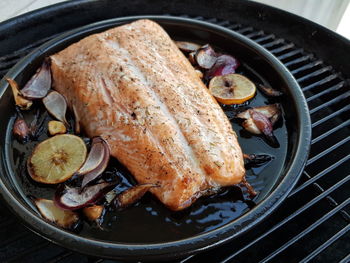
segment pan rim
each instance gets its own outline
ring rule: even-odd
[[[25,57],[12,68],[5,76],[14,78],[36,57],[61,42],[65,42],[77,35],[97,29],[129,22],[139,19],[150,19],[157,22],[184,23],[219,32],[237,39],[257,51],[265,59],[279,69],[279,74],[289,86],[294,101],[299,118],[298,143],[294,158],[284,177],[270,194],[255,207],[232,222],[213,230],[184,239],[169,242],[146,244],[126,244],[101,241],[78,236],[54,226],[40,218],[36,213],[25,208],[14,194],[9,190],[0,176],[0,193],[17,216],[33,231],[51,241],[79,252],[111,258],[143,259],[170,258],[183,256],[216,246],[235,238],[262,221],[280,205],[298,181],[306,162],[311,142],[311,122],[307,104],[303,94],[298,84],[292,75],[282,63],[268,51],[251,40],[235,32],[218,25],[192,19],[172,16],[130,16],[106,20],[84,26],[65,33],[45,43]],[[2,97],[7,84],[3,79],[0,83],[0,97]],[[9,173],[3,160],[1,160],[1,172]],[[236,231],[237,227],[241,229]]]

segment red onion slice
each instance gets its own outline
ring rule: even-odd
[[[51,91],[47,96],[43,98],[43,102],[46,108],[50,114],[54,116],[57,120],[59,120],[64,123],[68,126],[68,123],[65,117],[67,109],[67,103],[64,97],[59,93],[55,91]]]
[[[77,174],[81,174],[83,175],[88,173],[97,168],[102,162],[105,157],[105,150],[104,148],[106,144],[101,137],[94,137],[92,141],[92,145],[90,151],[86,160],[82,167],[78,170]]]
[[[232,56],[228,55],[220,55],[216,60],[215,64],[206,72],[206,79],[210,79],[216,76],[220,76],[235,73],[235,71],[240,64],[238,60]]]
[[[90,186],[85,187],[81,192],[81,188],[72,188],[62,185],[57,189],[55,196],[55,204],[61,208],[67,210],[74,210],[82,208],[93,204],[103,198],[106,193],[112,189],[115,185],[115,183],[103,182]]]
[[[72,211],[63,210],[55,205],[54,201],[45,199],[38,198],[40,199],[35,199],[34,202],[39,211],[43,218],[44,218],[48,221],[54,223],[62,228],[71,229],[75,228],[75,227],[79,221],[79,217],[78,214]]]
[[[51,89],[51,80],[50,61],[47,59],[45,59],[42,65],[32,77],[26,84],[22,90],[21,88],[21,94],[25,97],[29,99],[40,99],[45,97],[50,89]]]
[[[100,137],[97,137],[93,139],[93,145],[88,158],[86,162],[83,166],[78,172],[78,174],[85,174],[83,178],[82,185],[81,187],[83,188],[89,183],[94,180],[105,171],[109,162],[110,156],[110,150],[108,145],[107,142]],[[90,155],[91,153],[91,157],[90,159]]]
[[[132,187],[124,191],[117,196],[116,196],[115,200],[115,204],[117,207],[124,208],[129,206],[133,204],[137,201],[150,189],[154,187],[158,187],[158,185],[152,184],[141,184]]]

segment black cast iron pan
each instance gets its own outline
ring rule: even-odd
[[[283,107],[283,117],[275,131],[280,147],[271,147],[261,138],[247,134],[237,123],[231,122],[239,138],[244,153],[269,154],[274,156],[274,160],[259,169],[251,169],[247,171],[247,179],[259,193],[253,200],[247,202],[247,195],[236,186],[216,196],[202,198],[189,208],[180,212],[172,212],[164,207],[150,195],[134,206],[121,212],[112,212],[105,220],[105,232],[85,224],[79,233],[65,231],[42,219],[30,200],[29,195],[50,198],[54,189],[36,184],[21,172],[22,165],[33,148],[39,142],[31,142],[23,146],[12,138],[11,131],[15,113],[15,109],[11,92],[6,81],[2,80],[0,84],[0,143],[1,147],[0,160],[0,193],[13,212],[32,230],[42,236],[69,249],[100,257],[133,260],[154,260],[176,258],[216,246],[231,239],[236,238],[263,220],[284,200],[299,178],[308,155],[311,133],[310,119],[306,102],[298,84],[289,72],[276,58],[263,48],[245,37],[222,27],[204,22],[183,18],[164,16],[144,16],[113,19],[92,24],[66,33],[46,43],[28,55],[5,75],[14,79],[22,86],[36,70],[45,57],[55,53],[84,37],[110,28],[142,18],[152,19],[162,25],[173,39],[192,41],[204,44],[208,43],[225,52],[236,56],[242,64],[238,71],[257,83],[261,83],[272,86],[283,91],[284,95],[279,101]],[[132,175],[114,159],[110,165],[118,170],[118,174],[123,178],[120,189],[133,183]],[[247,106],[255,106],[269,104],[275,102],[259,93]],[[237,109],[232,106],[224,106],[224,110],[230,119]],[[44,139],[48,136],[44,133],[40,139]]]

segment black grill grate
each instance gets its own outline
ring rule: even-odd
[[[310,156],[305,170],[298,184],[281,207],[277,209],[270,218],[238,240],[233,241],[212,250],[185,258],[180,262],[346,262],[350,262],[350,202],[349,193],[350,182],[350,92],[348,80],[344,79],[340,72],[335,72],[332,67],[320,60],[314,55],[286,40],[252,27],[214,19],[207,19],[199,16],[194,19],[203,20],[224,26],[250,38],[267,49],[283,62],[293,74],[301,86],[309,105],[312,122],[313,136]],[[59,247],[31,233],[12,218],[11,214],[0,203],[0,209],[5,212],[0,215],[0,261],[53,262],[112,262],[108,260],[89,258]],[[33,49],[54,36],[52,36],[0,58],[0,75],[2,76],[22,57]]]

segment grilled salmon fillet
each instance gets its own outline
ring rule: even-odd
[[[101,136],[108,142],[112,155],[125,165],[139,183],[153,183],[161,186],[150,190],[160,201],[172,210],[180,210],[189,206],[202,195],[213,189],[240,183],[245,173],[242,153],[235,134],[228,119],[216,101],[210,94],[190,63],[162,28],[155,22],[148,20],[139,20],[132,23],[117,27],[85,38],[56,54],[51,56],[51,67],[54,88],[64,96],[86,134],[90,137]]]

